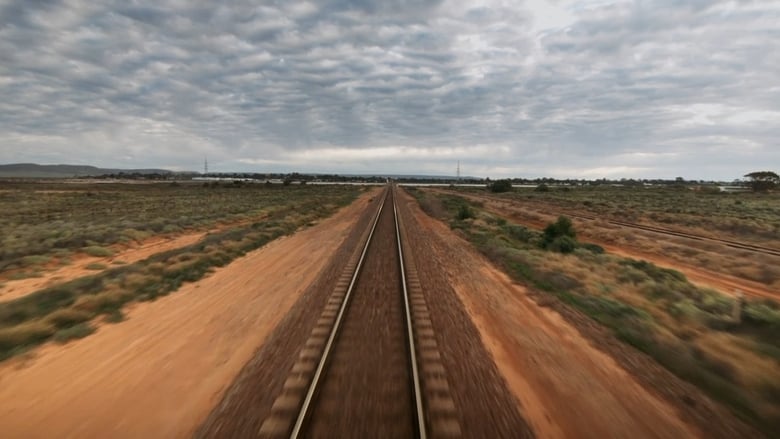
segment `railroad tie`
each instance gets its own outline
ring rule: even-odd
[[[359,255],[353,255],[343,270],[322,312],[304,345],[301,349],[285,381],[281,392],[274,401],[270,413],[263,422],[258,432],[258,437],[265,438],[281,438],[289,435],[305,396],[325,347],[326,342],[342,304],[358,262]]]

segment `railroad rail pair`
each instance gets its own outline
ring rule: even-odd
[[[389,416],[387,424],[409,423],[403,434],[420,438],[460,436],[460,430],[445,371],[441,361],[434,332],[414,263],[405,257],[405,236],[396,201],[394,185],[388,184],[365,236],[361,252],[356,252],[348,262],[317,323],[301,351],[286,380],[282,392],[276,399],[259,432],[261,437],[333,437],[345,434],[345,425],[363,433],[375,429],[375,436],[382,436],[385,428],[394,428],[398,425],[365,425],[378,420],[361,419],[360,404],[342,404],[354,413],[344,413],[339,410],[341,402],[335,401],[333,388],[350,387],[349,381],[363,378],[359,370],[362,359],[374,360],[373,367],[377,367],[377,356],[388,355],[385,388],[391,388],[391,392],[362,388],[359,396],[344,390],[345,398],[362,398],[370,403],[377,398],[398,399],[403,401],[387,401]],[[371,330],[355,330],[355,320],[381,312],[396,314],[391,308],[398,304],[403,323],[382,328],[379,332],[395,332],[392,337],[403,337],[390,345],[405,346],[404,372],[392,372],[390,363],[401,363],[385,352],[372,352],[363,339],[359,355],[338,354],[349,349],[355,338],[364,338]],[[369,270],[387,270],[399,273],[397,292],[377,296],[379,287],[369,284],[378,274],[365,271],[369,264]],[[376,309],[365,311],[367,299],[390,303],[385,309],[378,303]],[[334,417],[333,425],[341,423],[333,432],[328,431],[328,417]],[[394,230],[392,250],[387,229],[391,222]],[[408,389],[393,395],[392,388],[402,386]],[[347,356],[352,364],[342,364]],[[389,258],[389,251],[393,252],[395,261]],[[368,371],[368,375],[376,377],[376,372]],[[383,324],[366,321],[366,325]],[[323,401],[326,393],[331,401]],[[356,310],[350,313],[354,301]],[[384,215],[393,215],[391,221]],[[386,342],[381,349],[388,350]]]

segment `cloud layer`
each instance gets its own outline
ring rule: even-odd
[[[780,5],[772,1],[556,1],[327,0],[315,2],[234,1],[222,6],[210,1],[166,0],[145,3],[124,1],[0,1],[0,162],[85,163],[106,166],[200,169],[205,155],[215,170],[424,173],[453,175],[458,159],[465,174],[482,176],[673,177],[732,179],[754,170],[780,166]]]

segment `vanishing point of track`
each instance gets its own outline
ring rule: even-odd
[[[441,363],[429,314],[413,262],[404,253],[405,232],[395,201],[395,187],[388,184],[370,227],[365,233],[365,245],[348,262],[320,317],[307,340],[259,432],[261,437],[445,437],[458,437],[460,430],[445,371]]]

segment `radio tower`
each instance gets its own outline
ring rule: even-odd
[[[460,184],[460,163],[458,159],[457,166],[456,174],[457,178],[457,183]]]
[[[208,174],[208,164],[207,157],[204,157],[204,175]]]

